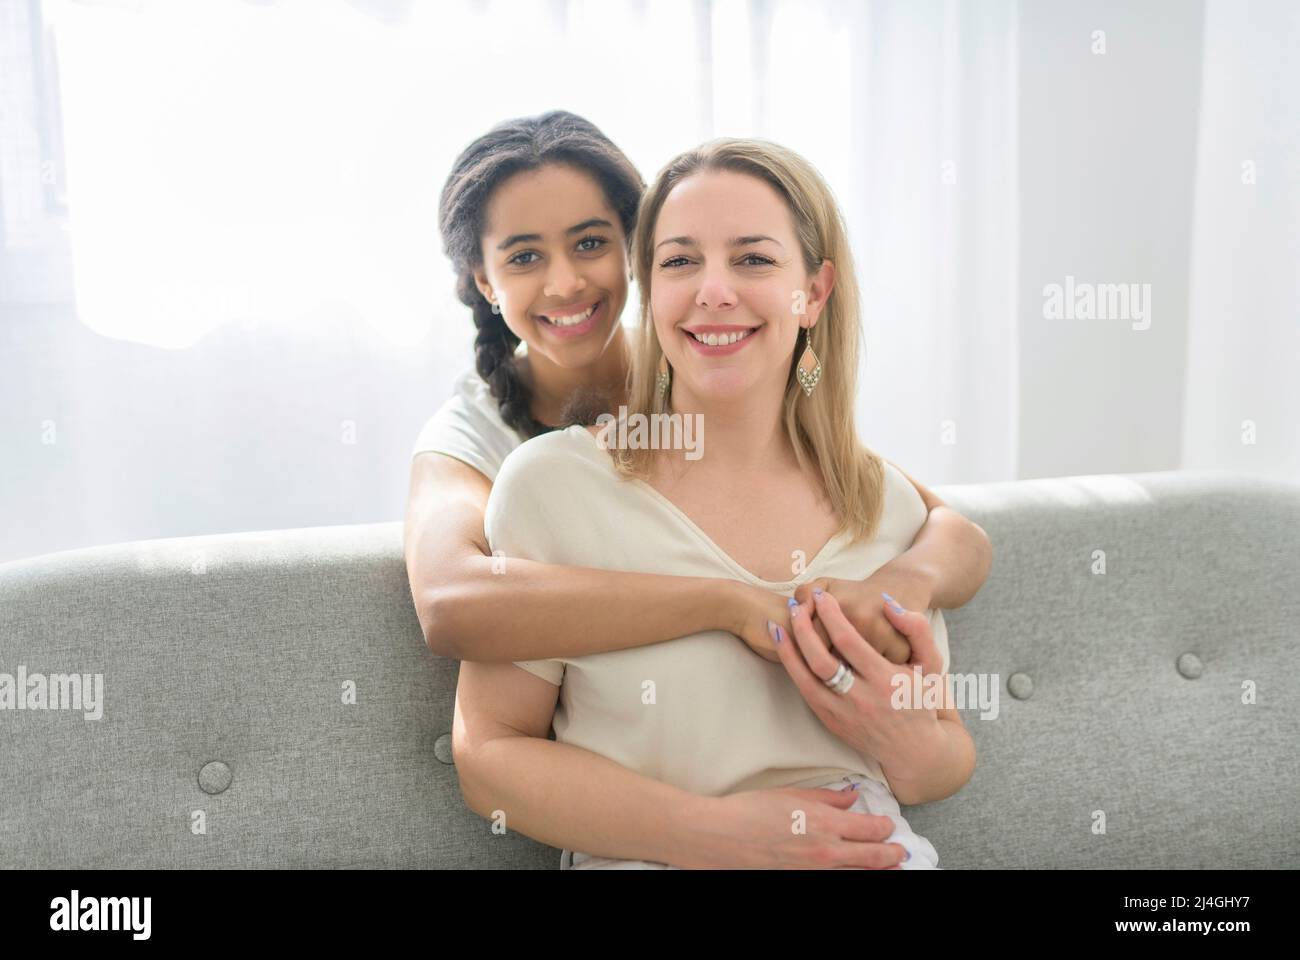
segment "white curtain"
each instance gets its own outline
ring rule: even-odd
[[[409,3],[316,0],[194,3],[0,0],[6,147],[0,162],[0,203],[6,215],[0,258],[1,495],[11,520],[0,531],[0,560],[71,547],[153,537],[399,519],[405,503],[409,448],[420,426],[447,395],[450,378],[471,363],[472,322],[457,301],[435,229],[437,193],[458,150],[498,120],[564,107],[590,118],[626,150],[648,181],[674,153],[716,135],[765,136],[799,150],[823,171],[847,213],[867,308],[858,425],[866,442],[929,485],[1015,478],[1016,10],[1014,2],[840,2],[707,0]]]
[[[1246,7],[1224,0],[1207,0],[1190,291],[1190,318],[1183,445],[1185,467],[1226,468],[1300,483],[1300,209],[1300,55],[1300,7],[1288,0],[1257,0]]]

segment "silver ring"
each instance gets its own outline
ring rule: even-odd
[[[848,669],[846,664],[840,660],[838,669],[832,678],[822,681],[826,686],[833,687],[840,683],[844,675]]]
[[[844,695],[850,690],[855,680],[855,676],[851,669],[841,660],[839,666],[833,677],[828,680],[823,681],[825,685],[834,690],[837,694]]]

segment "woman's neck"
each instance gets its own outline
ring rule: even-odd
[[[699,415],[702,423],[702,455],[699,459],[709,473],[716,471],[730,475],[741,475],[756,471],[786,468],[797,463],[783,421],[783,393],[775,384],[760,385],[731,401],[697,398],[687,387],[673,386],[671,411],[685,415]],[[667,451],[667,460],[676,462],[685,459],[681,451]]]
[[[520,370],[531,391],[531,411],[535,419],[545,424],[559,424],[564,406],[580,388],[594,391],[608,398],[613,409],[626,402],[626,378],[628,363],[626,340],[620,324],[599,358],[592,364],[581,367],[560,367],[541,355],[528,354],[520,363]]]

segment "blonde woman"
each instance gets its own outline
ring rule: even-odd
[[[681,155],[662,171],[643,201],[632,246],[643,316],[624,424],[569,428],[525,442],[505,460],[486,505],[486,534],[508,585],[514,560],[632,572],[727,579],[789,596],[791,630],[768,623],[780,662],[766,660],[717,629],[648,645],[544,660],[462,664],[452,743],[467,805],[510,828],[564,849],[564,867],[935,867],[938,853],[901,816],[898,804],[936,801],[957,791],[974,772],[974,745],[955,710],[891,709],[891,666],[846,620],[832,594],[836,584],[862,580],[908,547],[928,512],[908,478],[859,442],[852,425],[859,323],[856,284],[843,224],[829,191],[813,167],[789,150],[760,141],[721,140]],[[947,671],[947,633],[939,611],[895,612],[880,600],[889,620],[912,643],[913,661],[930,674]],[[702,421],[704,450],[607,448],[655,413]],[[813,583],[829,586],[800,604],[792,595]],[[792,579],[790,558],[801,553],[808,561]]]

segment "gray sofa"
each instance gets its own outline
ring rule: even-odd
[[[399,522],[137,542],[65,552],[0,565],[0,673],[103,674],[102,717],[88,720],[83,709],[0,709],[0,866],[22,868],[197,867],[558,867],[559,852],[515,833],[498,836],[462,803],[449,747],[456,664],[432,655],[422,641],[402,560]],[[957,796],[904,811],[949,868],[1271,868],[1300,866],[1300,689],[1296,652],[1300,605],[1300,487],[1216,472],[1180,472],[1069,478],[936,488],[942,498],[987,529],[996,549],[992,577],[973,602],[949,614],[953,672],[998,674],[998,718],[963,713],[978,747],[977,773]]]

